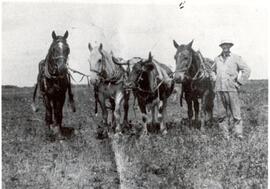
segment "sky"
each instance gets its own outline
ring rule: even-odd
[[[90,41],[93,47],[103,43],[104,50],[113,51],[115,56],[127,59],[137,56],[146,58],[150,50],[155,59],[169,66],[174,70],[175,66],[174,55],[176,51],[173,45],[173,38],[180,44],[187,44],[194,38],[193,48],[202,52],[203,56],[213,59],[221,52],[219,42],[223,39],[231,39],[235,44],[231,49],[233,53],[240,55],[251,68],[251,79],[268,79],[268,19],[266,4],[261,1],[240,1],[220,0],[212,1],[186,0],[182,9],[178,8],[181,0],[176,0],[171,2],[153,3],[157,1],[132,1],[127,4],[123,1],[112,4],[107,2],[103,3],[81,1],[77,3],[70,1],[44,1],[40,3],[34,2],[2,2],[2,58],[1,63],[2,85],[32,86],[35,84],[38,71],[38,64],[46,55],[52,40],[51,34],[54,29],[57,35],[63,35],[67,29],[69,33],[68,41],[70,48],[69,66],[86,74],[90,74],[88,61],[89,53],[87,46]],[[79,84],[79,76],[74,75],[76,80],[75,84]]]

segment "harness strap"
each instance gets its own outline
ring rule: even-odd
[[[53,77],[49,72],[48,67],[48,63],[46,59],[45,63],[45,67],[44,71],[45,77],[49,79],[53,78]]]

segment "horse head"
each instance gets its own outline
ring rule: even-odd
[[[192,76],[193,62],[194,61],[193,56],[194,52],[192,48],[193,40],[189,43],[186,46],[185,44],[179,45],[178,44],[174,39],[173,41],[174,45],[177,50],[175,56],[174,56],[176,63],[176,67],[175,74],[174,78],[177,83],[181,83],[184,82]]]
[[[142,59],[134,64],[130,73],[127,84],[130,88],[136,88],[138,87],[143,88],[148,91],[151,92],[153,92],[155,87],[155,74],[153,71],[155,67],[154,63],[153,62],[153,58],[151,54],[151,52],[149,52],[149,54],[148,59]]]
[[[112,53],[109,53],[103,49],[103,45],[102,42],[98,47],[94,47],[94,49],[90,43],[88,44],[88,48],[90,52],[89,60],[90,70],[93,73],[91,77],[91,83],[94,83],[101,79],[108,79],[114,76],[116,70],[117,70],[116,66],[113,62],[112,57],[113,56]]]
[[[49,52],[46,59],[47,61],[48,67],[48,71],[50,75],[57,76],[62,76],[66,74],[68,69],[67,68],[67,61],[70,51],[69,45],[68,45],[66,40],[68,37],[68,31],[65,32],[64,36],[57,35],[56,36],[55,31],[52,32],[52,37],[53,41],[49,49]]]

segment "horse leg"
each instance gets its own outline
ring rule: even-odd
[[[129,104],[130,92],[124,92],[124,124],[127,125],[128,125],[128,116]]]
[[[159,103],[157,98],[156,100],[154,100],[151,104],[149,108],[149,114],[151,111],[151,119],[148,120],[148,124],[150,124],[152,129],[155,130],[157,130],[155,129],[159,126],[158,121],[159,121],[158,118],[158,107]]]
[[[166,110],[167,106],[167,98],[165,98],[162,102],[161,100],[162,104],[163,105],[159,106],[159,117],[161,117],[160,124],[160,128],[161,132],[163,135],[167,134],[166,122],[167,114]]]
[[[45,123],[47,128],[50,129],[50,125],[53,124],[52,115],[52,106],[51,101],[45,94],[43,97],[43,101],[46,109],[45,116]]]
[[[99,101],[102,111],[102,120],[103,124],[107,125],[108,123],[107,124],[108,118],[108,113],[105,101],[106,100],[104,96],[101,94],[99,94]]]
[[[213,91],[212,93],[211,93],[207,96],[206,100],[205,104],[206,103],[205,107],[207,118],[206,117],[207,124],[208,122],[211,127],[212,125],[213,117],[213,113],[214,101],[215,95]]]
[[[193,105],[195,113],[195,123],[196,127],[199,127],[200,123],[199,116],[199,103],[198,98],[194,98],[193,101]]]
[[[116,125],[115,121],[115,117],[114,113],[115,109],[115,100],[112,98],[110,98],[110,101],[112,112],[111,124],[113,129],[114,129]]]
[[[70,76],[68,76],[68,89],[69,103],[73,112],[76,112],[76,109],[74,100],[74,96],[72,92],[71,85]]]
[[[138,104],[142,114],[143,127],[144,131],[142,131],[146,134],[148,134],[147,125],[147,120],[148,122],[147,117],[147,115],[145,102],[142,101],[138,99]]]
[[[188,113],[189,127],[193,126],[192,125],[193,110],[192,103],[192,99],[187,95],[185,95],[186,102],[188,107]]]
[[[62,126],[63,112],[63,108],[65,100],[65,95],[64,95],[59,98],[54,100],[53,102],[54,116],[56,124],[56,127],[59,127],[54,129],[61,131],[58,133],[61,134],[62,134]]]
[[[115,103],[115,107],[114,114],[116,122],[116,132],[121,132],[120,119],[121,121],[121,113],[120,109],[124,98],[124,96],[123,92],[118,92],[117,94],[116,92]]]
[[[204,130],[206,123],[206,112],[207,114],[206,109],[206,101],[207,103],[206,99],[207,101],[206,95],[204,95],[202,96],[201,105],[201,117],[202,119],[201,130]]]
[[[38,81],[35,85],[35,89],[34,90],[32,102],[31,106],[33,111],[36,112],[38,111],[38,109],[35,104],[36,93],[37,91],[38,85]]]

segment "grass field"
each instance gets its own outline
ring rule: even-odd
[[[86,86],[73,86],[77,107],[77,113],[72,113],[65,105],[64,112],[64,126],[75,128],[75,135],[68,139],[52,141],[45,133],[44,116],[44,110],[41,99],[39,102],[40,111],[34,114],[30,107],[33,88],[2,87],[2,188],[34,188],[56,188],[71,189],[78,188],[82,189],[93,188],[159,188],[206,189],[233,188],[254,189],[267,188],[267,153],[268,105],[268,80],[251,81],[241,89],[240,93],[244,132],[244,139],[240,141],[233,137],[226,141],[216,123],[211,127],[206,127],[204,131],[188,127],[186,123],[187,114],[185,104],[183,108],[170,97],[168,108],[168,133],[165,137],[157,133],[153,133],[148,136],[142,136],[140,132],[141,124],[140,113],[136,109],[136,117],[131,107],[129,112],[133,127],[122,135],[115,135],[111,133],[109,138],[101,140],[96,138],[97,126],[101,117],[94,117],[93,94]]]

